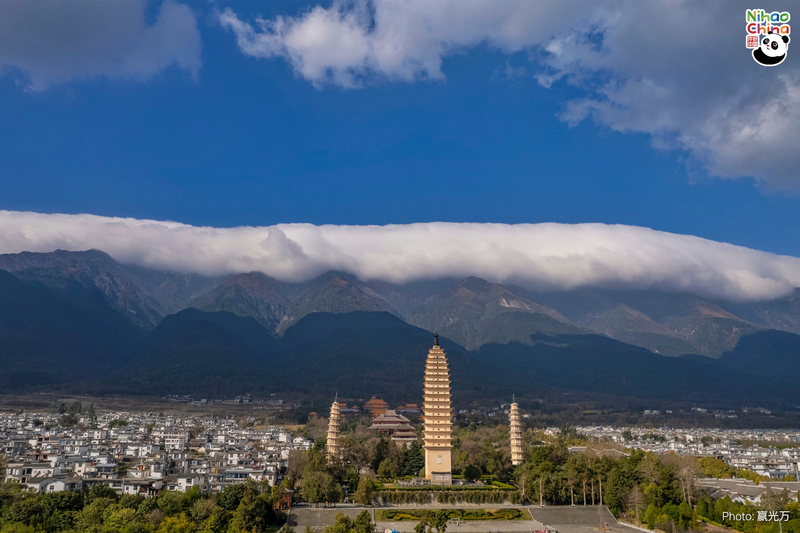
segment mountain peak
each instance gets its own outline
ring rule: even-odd
[[[495,284],[491,283],[484,279],[473,276],[470,276],[459,282],[456,285],[460,287],[463,287],[475,292],[486,292],[490,290],[494,287],[500,287],[500,285]]]
[[[532,334],[574,333],[578,331],[567,319],[553,309],[539,304],[500,285],[472,276],[457,282],[447,289],[433,295],[410,318],[411,322],[430,331],[438,331],[469,349],[476,349],[484,344],[492,342],[529,342]]]
[[[37,281],[53,289],[64,290],[66,279],[71,283],[76,282],[85,287],[99,290],[107,302],[114,308],[124,313],[135,323],[141,327],[148,328],[155,326],[165,314],[160,305],[127,275],[123,267],[107,254],[99,250],[92,249],[85,251],[58,250],[46,253],[28,252],[0,255],[0,268],[11,272],[24,281]]]
[[[238,275],[208,292],[192,299],[188,304],[191,307],[208,312],[226,311],[241,317],[253,317],[274,334],[279,323],[285,316],[291,304],[283,283],[260,272],[251,272]]]

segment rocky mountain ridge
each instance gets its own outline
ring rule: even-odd
[[[715,357],[734,349],[741,338],[770,328],[800,334],[800,288],[787,297],[769,302],[735,303],[714,301],[686,293],[671,293],[653,290],[631,291],[592,289],[537,293],[513,285],[505,286],[474,277],[461,280],[445,279],[398,285],[377,281],[365,281],[341,272],[330,272],[303,283],[285,283],[258,272],[212,278],[120,264],[101,251],[70,252],[60,250],[49,253],[0,254],[0,268],[27,282],[35,282],[63,291],[73,283],[100,291],[110,306],[124,314],[136,325],[149,331],[167,316],[190,307],[209,312],[225,311],[254,319],[278,338],[294,324],[311,313],[387,312],[428,331],[437,331],[469,350],[477,351],[486,344],[517,342],[532,345],[534,336],[596,333],[667,356],[694,354]]]

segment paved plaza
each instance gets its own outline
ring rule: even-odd
[[[606,507],[592,506],[557,506],[553,507],[523,506],[515,506],[532,516],[529,520],[478,521],[450,520],[447,527],[448,533],[540,533],[546,530],[559,533],[634,533],[634,529],[619,523]],[[300,533],[308,526],[319,532],[325,527],[334,523],[336,515],[341,512],[354,519],[364,508],[349,506],[341,506],[334,508],[299,507],[292,509],[289,522]],[[376,521],[377,531],[392,530],[401,533],[412,533],[417,521]],[[495,509],[501,506],[457,506],[450,506],[457,508],[467,507],[472,508]],[[376,508],[366,508],[371,516],[375,517]]]
[[[568,506],[538,507],[532,506],[528,508],[535,519],[551,530],[555,530],[559,533],[633,533],[637,530],[617,522],[613,515],[606,507],[594,506]]]

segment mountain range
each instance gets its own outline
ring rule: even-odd
[[[95,391],[157,393],[203,390],[208,395],[247,390],[358,391],[367,395],[377,382],[399,398],[406,387],[391,380],[419,379],[431,332],[438,331],[459,365],[452,363],[454,379],[469,384],[471,394],[496,394],[511,382],[519,392],[574,390],[612,395],[726,401],[735,386],[739,401],[767,398],[782,402],[792,396],[785,387],[800,377],[800,291],[770,302],[734,303],[710,300],[693,294],[646,290],[583,289],[555,292],[536,292],[475,278],[427,280],[403,285],[361,280],[342,272],[330,272],[304,283],[286,283],[257,272],[218,277],[184,274],[119,263],[101,251],[59,251],[0,255],[0,359],[7,370],[0,382],[0,392],[48,387],[81,387]]]

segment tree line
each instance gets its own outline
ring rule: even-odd
[[[107,485],[93,485],[90,490],[57,492],[42,494],[31,491],[24,491],[18,483],[5,483],[0,491],[0,533],[51,533],[64,532],[97,533],[236,533],[241,532],[266,533],[279,519],[273,505],[280,494],[280,490],[252,481],[229,486],[216,495],[202,494],[197,486],[184,493],[164,491],[159,496],[119,495]]]

